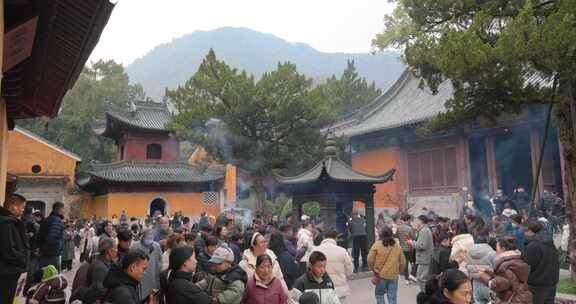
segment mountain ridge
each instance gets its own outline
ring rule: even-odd
[[[346,67],[346,60],[354,60],[358,73],[383,90],[393,83],[404,69],[404,64],[400,61],[398,53],[386,52],[373,55],[369,53],[346,53],[342,52],[330,53],[318,51],[309,45],[301,42],[289,42],[272,34],[264,33],[246,28],[234,27],[224,27],[215,30],[207,31],[196,31],[157,46],[149,52],[126,67],[127,72],[132,83],[138,83],[142,84],[147,94],[153,98],[158,100],[162,98],[165,87],[174,88],[188,80],[195,72],[210,48],[214,49],[219,59],[234,67],[259,77],[262,73],[276,69],[278,62],[288,61],[297,65],[298,70],[306,75],[315,79],[324,79],[333,75],[340,75]]]

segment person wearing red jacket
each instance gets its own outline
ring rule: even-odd
[[[271,258],[268,254],[264,254],[257,257],[256,264],[256,270],[253,276],[249,278],[246,287],[241,303],[242,304],[287,304],[288,300],[280,280],[274,277],[273,272],[273,263]]]

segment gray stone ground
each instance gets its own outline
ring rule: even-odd
[[[370,282],[370,278],[366,278],[362,279],[348,281],[352,290],[352,295],[346,299],[346,304],[372,304],[376,303],[374,292],[374,285]],[[419,291],[417,285],[406,285],[404,279],[400,277],[399,282],[397,303],[402,304],[411,304],[416,303],[416,296]]]

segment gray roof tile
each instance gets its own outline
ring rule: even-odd
[[[299,175],[292,177],[275,176],[278,182],[285,185],[307,183],[317,181],[324,174],[328,175],[331,179],[342,182],[359,183],[384,183],[388,181],[393,177],[395,170],[393,169],[381,176],[371,176],[358,172],[336,157],[326,157],[311,169]]]
[[[121,122],[133,127],[147,130],[166,131],[166,125],[171,120],[172,116],[165,103],[158,103],[150,101],[141,101],[137,102],[134,102],[131,111],[121,110],[111,110],[107,111],[107,115]]]
[[[420,80],[413,75],[409,70],[405,70],[398,80],[392,85],[390,89],[376,99],[370,104],[345,121],[335,126],[334,130],[339,134],[349,136],[353,136],[381,130],[390,129],[421,122],[434,117],[440,113],[446,111],[445,102],[453,95],[453,87],[449,81],[445,81],[438,87],[438,93],[434,95],[428,88],[419,88]]]
[[[89,172],[92,177],[96,177],[111,182],[118,182],[163,183],[196,183],[217,181],[224,178],[224,168],[202,168],[182,163],[176,163],[172,162],[164,163],[156,163],[137,161],[119,161],[106,164],[93,164]]]
[[[420,88],[420,80],[407,68],[399,78],[387,91],[372,102],[355,113],[327,128],[341,135],[350,137],[420,123],[430,119],[447,110],[445,104],[453,95],[454,89],[449,79],[439,85],[437,94],[433,94],[428,87]],[[525,86],[551,87],[553,79],[537,72],[525,72]]]

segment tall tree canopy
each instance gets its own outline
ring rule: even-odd
[[[176,107],[179,113],[173,120],[171,127],[178,135],[206,147],[211,154],[223,162],[234,164],[251,173],[254,178],[254,187],[258,196],[257,201],[260,207],[264,205],[264,196],[263,179],[270,169],[301,167],[309,161],[315,159],[324,141],[320,129],[329,121],[328,104],[324,102],[318,90],[312,88],[312,80],[299,73],[295,65],[288,63],[280,63],[274,71],[264,73],[260,79],[256,80],[244,71],[240,71],[217,59],[214,51],[210,50],[195,74],[184,84],[173,90],[167,90],[166,94]]]
[[[97,135],[93,130],[96,124],[103,121],[105,112],[107,106],[126,107],[129,100],[141,100],[145,98],[143,88],[139,85],[131,85],[122,65],[111,60],[105,61],[101,60],[84,69],[73,87],[66,95],[59,115],[55,119],[40,118],[17,121],[17,124],[79,155],[83,160],[84,167],[91,160],[109,161],[113,159],[114,151],[113,142]]]
[[[323,98],[331,104],[331,113],[334,119],[340,118],[348,114],[352,113],[373,100],[381,94],[381,90],[376,87],[374,82],[370,83],[363,77],[360,77],[355,66],[354,61],[347,61],[347,67],[339,78],[334,75],[327,79],[325,83],[319,85],[318,89],[324,94]]]
[[[526,104],[534,102],[550,102],[554,82],[558,83],[555,102],[555,122],[560,132],[565,162],[566,183],[568,187],[567,204],[571,226],[571,242],[572,261],[576,270],[576,250],[575,246],[576,226],[576,194],[574,184],[576,176],[575,114],[574,93],[576,74],[576,0],[525,0],[505,1],[495,0],[473,1],[435,0],[397,0],[398,8],[390,15],[385,17],[385,30],[373,39],[373,45],[381,50],[391,46],[403,49],[405,60],[414,72],[434,91],[444,79],[450,79],[455,89],[454,97],[446,103],[448,111],[425,126],[430,131],[475,119],[480,116],[493,118],[504,112],[519,112]]]

